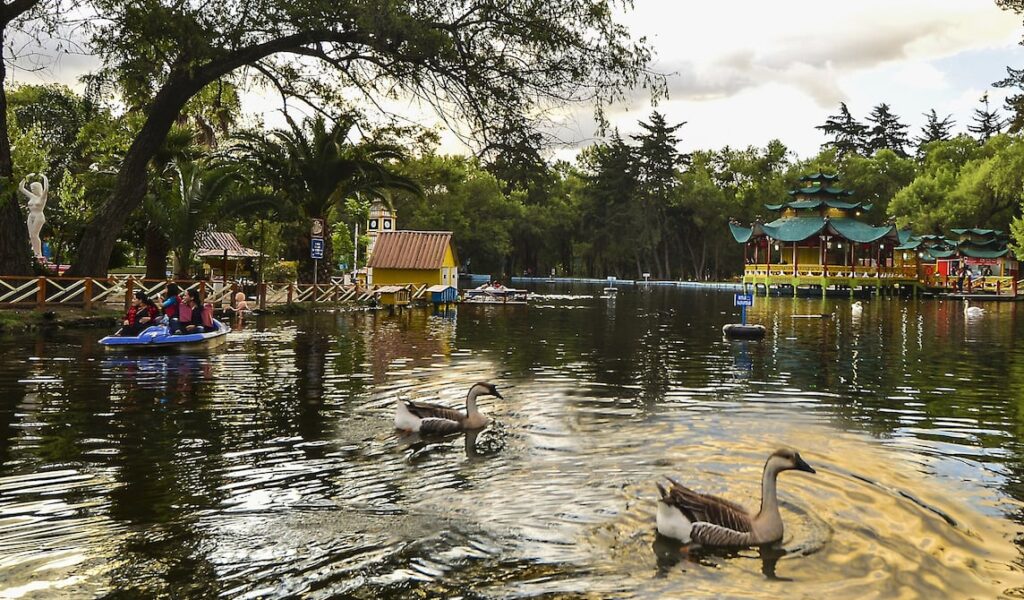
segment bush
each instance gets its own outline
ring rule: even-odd
[[[282,261],[272,265],[265,267],[264,280],[268,282],[277,283],[289,283],[297,281],[298,261]]]

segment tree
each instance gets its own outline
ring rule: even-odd
[[[830,116],[823,125],[816,126],[816,129],[822,130],[825,134],[834,137],[831,141],[826,142],[822,148],[834,148],[840,158],[852,154],[857,154],[863,151],[866,144],[867,126],[853,118],[845,103],[841,103],[839,114]]]
[[[908,156],[905,148],[909,143],[906,132],[907,126],[899,121],[898,116],[892,113],[888,104],[882,103],[874,107],[867,119],[869,123],[874,124],[868,126],[865,148],[865,154],[869,156],[882,149],[889,149],[901,157]]]
[[[634,171],[637,177],[639,208],[641,214],[647,215],[649,224],[638,231],[638,244],[634,249],[639,277],[645,269],[640,265],[649,261],[653,262],[658,278],[671,278],[670,246],[676,239],[676,232],[670,226],[666,217],[668,207],[675,201],[674,194],[678,186],[678,175],[682,166],[689,161],[689,156],[680,154],[677,148],[679,141],[676,133],[686,122],[669,125],[663,116],[656,111],[651,114],[649,123],[639,122],[644,133],[630,137],[638,144],[634,151]]]
[[[174,273],[177,278],[190,278],[190,269],[195,259],[195,241],[197,233],[205,229],[219,217],[223,218],[232,207],[227,202],[237,178],[237,171],[232,167],[221,165],[208,165],[201,161],[184,162],[174,161],[168,167],[169,184],[168,193],[150,197],[145,204],[152,221],[167,237],[174,259]]]
[[[390,202],[388,191],[400,191],[415,194],[421,193],[417,183],[399,173],[398,168],[405,159],[404,153],[397,145],[366,139],[355,145],[347,141],[356,123],[355,118],[348,114],[330,124],[320,115],[305,120],[301,125],[288,118],[289,128],[272,130],[269,134],[251,132],[239,134],[240,141],[234,151],[239,158],[249,163],[253,173],[261,174],[268,185],[279,194],[281,200],[290,204],[301,220],[296,246],[300,261],[300,280],[312,282],[314,262],[309,257],[310,231],[309,227],[311,219],[322,219],[326,222],[324,258],[320,261],[316,280],[328,282],[333,270],[333,248],[331,233],[332,212],[342,208],[346,200],[360,195]]]
[[[988,92],[985,92],[980,100],[982,107],[975,110],[972,119],[975,125],[968,125],[968,130],[977,135],[980,143],[984,144],[992,137],[1001,133],[1007,122],[1001,117],[996,109],[990,109],[988,96]]]
[[[589,147],[580,154],[579,161],[583,174],[583,184],[580,190],[580,218],[578,235],[581,240],[576,251],[586,263],[588,272],[620,277],[629,272],[634,272],[636,264],[629,264],[634,255],[637,232],[647,223],[636,201],[639,182],[634,169],[633,151],[615,130],[607,142]]]
[[[0,59],[0,274],[27,275],[33,272],[27,229],[24,225],[18,197],[11,143],[7,93],[6,89],[8,56],[7,51]],[[63,0],[0,0],[0,46],[6,50],[15,45],[14,38],[20,35],[22,39],[37,40],[41,36],[52,37],[58,29],[62,18],[72,10]]]
[[[951,131],[955,123],[951,115],[946,115],[943,119],[939,119],[935,109],[931,109],[929,113],[925,113],[927,120],[926,124],[921,128],[921,135],[915,139],[918,147],[918,156],[924,155],[926,144],[938,141],[947,141],[952,138]]]
[[[1019,93],[1012,94],[1007,97],[1004,103],[1004,108],[1010,112],[1010,117],[1006,120],[1009,133],[1018,133],[1024,130],[1024,69],[1015,69],[1011,67],[1006,67],[1007,71],[1007,77],[999,81],[993,83],[993,86],[999,88],[1011,88],[1016,89]]]
[[[614,21],[616,0],[558,0],[509,3],[497,0],[401,0],[369,6],[355,0],[237,0],[199,5],[171,0],[92,0],[99,17],[92,22],[92,46],[103,61],[105,81],[116,82],[131,105],[144,107],[145,120],[121,164],[114,194],[86,227],[72,274],[103,275],[115,240],[126,217],[144,198],[147,165],[187,102],[203,88],[219,80],[241,81],[258,75],[287,98],[304,98],[315,109],[354,92],[370,102],[399,95],[414,98],[437,111],[446,121],[465,123],[473,137],[486,142],[508,125],[533,128],[535,119],[517,121],[520,115],[536,115],[551,105],[584,100],[594,102],[600,121],[603,107],[641,82],[663,91],[663,81],[645,70],[651,56],[645,42],[631,42],[628,31]]]
[[[507,257],[513,250],[513,233],[518,224],[524,221],[525,208],[523,202],[525,195],[520,189],[507,194],[503,191],[503,183],[482,167],[477,159],[468,157],[427,155],[411,161],[401,169],[405,176],[420,183],[423,190],[422,195],[401,195],[395,198],[395,206],[403,228],[452,231],[459,259],[477,272],[501,273]]]

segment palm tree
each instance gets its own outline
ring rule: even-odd
[[[422,193],[416,182],[396,172],[395,166],[406,159],[399,146],[365,139],[357,143],[350,142],[349,137],[357,122],[348,114],[330,124],[321,116],[305,119],[301,126],[288,117],[288,128],[273,130],[267,134],[255,133],[241,133],[236,149],[238,155],[294,208],[302,221],[297,247],[300,258],[299,281],[313,282],[313,262],[309,257],[311,219],[323,219],[326,224],[324,258],[320,263],[317,274],[318,281],[329,281],[334,262],[330,218],[342,209],[346,200],[354,198],[379,199],[390,204],[389,191],[402,191],[418,195]]]

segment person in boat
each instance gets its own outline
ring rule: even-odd
[[[142,308],[138,321],[141,324],[145,327],[155,325],[160,318],[161,310],[154,301],[145,292],[141,291],[136,292],[136,298],[141,296]]]
[[[213,330],[210,319],[205,318],[208,309],[203,306],[202,299],[197,289],[188,289],[185,304],[188,308],[189,316],[187,320],[182,318],[177,333],[182,334],[191,334],[202,333]]]
[[[179,309],[181,304],[181,293],[180,288],[173,282],[167,284],[163,300],[161,306],[168,326],[169,332],[174,333],[178,328]]]
[[[157,312],[151,313],[148,306],[153,304],[144,291],[139,290],[135,292],[130,305],[126,314],[122,321],[122,328],[115,334],[119,336],[136,336],[143,330],[151,325],[154,317],[158,314]]]

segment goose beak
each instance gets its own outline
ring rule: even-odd
[[[810,466],[807,462],[802,459],[802,457],[797,456],[795,465],[795,469],[813,474],[817,474],[816,473],[815,469]]]
[[[496,387],[492,387],[492,395],[500,399],[503,399],[503,397],[498,391]]]

